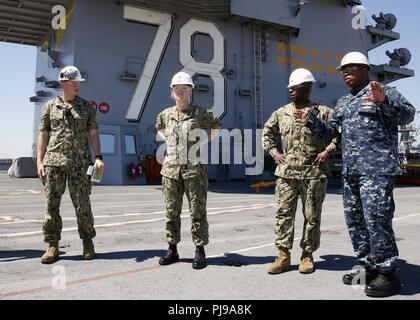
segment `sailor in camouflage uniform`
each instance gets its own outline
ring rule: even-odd
[[[339,99],[330,121],[324,122],[320,121],[310,113],[296,112],[295,117],[301,121],[306,121],[307,125],[317,136],[327,139],[337,136],[341,133],[343,156],[343,192],[345,217],[354,250],[360,265],[365,268],[343,276],[344,284],[353,284],[363,277],[367,284],[364,292],[369,296],[378,297],[389,296],[398,293],[401,285],[397,272],[398,251],[392,225],[394,210],[393,190],[396,176],[401,173],[398,158],[398,125],[406,125],[414,120],[415,108],[395,89],[369,80],[370,65],[366,56],[359,52],[351,52],[344,56],[340,66],[346,85],[351,88],[351,92]]]
[[[47,201],[47,208],[43,225],[44,241],[49,244],[49,248],[41,258],[41,263],[54,263],[58,258],[59,252],[58,243],[61,238],[62,222],[59,209],[62,195],[65,190],[67,181],[72,202],[75,208],[79,235],[83,242],[83,258],[89,260],[94,258],[94,247],[92,239],[96,236],[90,202],[91,184],[87,171],[90,162],[89,137],[96,156],[95,165],[103,171],[104,165],[100,150],[99,134],[96,119],[96,110],[89,102],[77,96],[80,86],[80,81],[84,81],[76,67],[68,66],[61,70],[59,78],[63,91],[62,95],[47,102],[42,110],[41,115],[37,148],[37,167],[38,175],[44,184]]]
[[[315,105],[309,100],[312,84],[315,80],[311,72],[305,69],[301,68],[294,71],[290,76],[289,89],[292,102],[274,112],[265,125],[263,133],[263,147],[274,159],[277,164],[275,174],[278,178],[276,184],[276,195],[279,206],[277,213],[277,221],[275,230],[276,238],[276,245],[279,251],[279,255],[276,259],[268,268],[269,274],[277,274],[290,269],[290,252],[292,248],[294,235],[294,222],[299,195],[302,200],[304,219],[303,235],[300,245],[303,250],[299,266],[299,272],[306,274],[314,271],[313,258],[313,252],[319,248],[320,242],[320,229],[322,205],[326,192],[328,168],[326,160],[337,147],[338,142],[336,138],[328,144],[321,139],[314,136],[308,128],[294,119],[293,114],[295,109],[304,110],[311,108]],[[327,120],[332,110],[325,106],[318,106],[320,119]],[[283,153],[277,148],[277,142],[281,136]]]
[[[189,204],[191,219],[191,230],[193,242],[196,246],[196,250],[192,265],[195,270],[205,268],[207,264],[205,256],[204,245],[208,245],[209,239],[206,206],[208,184],[207,165],[200,162],[199,151],[194,155],[190,152],[197,139],[191,139],[191,135],[199,129],[211,130],[210,135],[204,131],[204,139],[200,140],[200,144],[205,143],[217,136],[220,125],[218,119],[214,117],[212,113],[190,103],[194,85],[190,76],[184,72],[180,72],[174,75],[171,84],[171,96],[177,104],[164,110],[158,114],[156,128],[161,138],[166,141],[167,147],[166,154],[161,172],[163,193],[166,206],[166,237],[169,244],[169,250],[158,262],[162,265],[167,265],[179,261],[179,256],[177,250],[177,244],[180,240],[182,202],[184,193],[186,194]]]

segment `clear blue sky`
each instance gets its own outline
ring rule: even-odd
[[[24,45],[11,44],[0,42],[0,68],[2,76],[0,76],[0,89],[1,93],[0,106],[0,158],[13,158],[19,156],[30,156],[32,152],[34,109],[33,103],[29,103],[29,97],[34,95],[35,81],[36,53],[36,47]]]
[[[0,122],[0,158],[13,158],[19,156],[30,156],[32,152],[34,109],[33,104],[29,102],[29,97],[34,95],[36,58],[36,47],[11,44],[0,42],[0,67],[1,73],[0,80],[1,96],[0,109],[1,113]],[[412,78],[401,80],[393,83],[406,98],[420,110],[420,88],[419,84],[420,66],[420,46],[419,35],[420,25],[417,21],[420,10],[420,2],[416,0],[407,0],[403,3],[392,0],[364,0],[363,3],[368,13],[368,24],[376,24],[370,17],[374,14],[378,15],[380,11],[387,13],[391,12],[395,14],[398,20],[395,31],[401,33],[401,39],[380,47],[369,54],[370,59],[373,64],[387,63],[389,59],[385,54],[386,49],[392,51],[396,48],[405,47],[412,52],[412,60],[408,67],[415,70],[418,75]],[[416,119],[416,124],[420,126],[420,114]]]

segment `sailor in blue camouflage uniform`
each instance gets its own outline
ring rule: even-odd
[[[345,82],[351,89],[350,93],[340,98],[329,122],[322,122],[315,115],[316,111],[309,112],[299,111],[295,112],[295,118],[303,122],[318,136],[325,139],[330,139],[341,134],[343,157],[343,194],[345,217],[354,250],[360,264],[364,269],[343,276],[344,284],[355,284],[355,280],[364,278],[366,282],[365,292],[367,296],[384,297],[398,293],[401,286],[397,268],[398,251],[392,225],[395,207],[393,196],[395,177],[401,173],[398,158],[398,125],[406,125],[413,121],[416,109],[394,88],[382,85],[369,79],[370,65],[366,56],[359,52],[351,52],[344,56],[340,66],[336,69],[341,71]]]

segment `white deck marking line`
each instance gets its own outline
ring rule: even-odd
[[[95,225],[95,228],[105,228],[138,224],[161,221],[163,221],[167,218],[164,217],[160,218],[142,220],[138,220],[123,222],[116,223],[106,224]],[[251,210],[265,208],[273,206],[271,205],[265,205],[261,206],[257,206],[249,208],[249,207],[245,208],[228,210],[224,210],[208,213],[207,216],[220,214],[225,213],[233,213]],[[27,232],[16,233],[4,234],[0,234],[0,238],[11,238],[29,236],[38,235],[42,234],[42,231],[31,231]],[[62,232],[78,231],[78,227],[73,227],[71,228],[66,228],[62,229]],[[189,218],[189,215],[181,215],[181,218]]]
[[[31,189],[29,189],[25,191],[32,193],[30,194],[41,194],[44,192],[42,191],[35,190]]]
[[[231,251],[215,255],[209,256],[207,257],[210,258],[219,257],[227,255],[227,254],[238,253],[252,250],[275,245],[274,241],[270,243],[261,245],[260,246],[250,247],[234,251]],[[420,216],[420,214],[412,214],[412,215],[396,218],[393,220],[400,220],[408,218],[415,216]],[[294,241],[300,240],[302,237],[296,237],[298,238],[294,238]]]
[[[0,225],[22,224],[27,223],[43,223],[43,219],[20,219],[16,217],[12,216],[3,216],[5,217],[0,216]],[[114,218],[125,217],[136,216],[149,215],[162,214],[167,211],[154,211],[152,212],[140,212],[130,213],[118,214],[98,215],[94,215],[94,219],[109,218]],[[245,208],[257,206],[268,205],[270,204],[266,203],[261,203],[259,204],[246,205],[238,206],[229,206],[219,207],[207,208],[207,211],[212,210],[226,209],[235,208]],[[75,217],[62,217],[62,221],[72,221],[78,219]],[[189,209],[183,209],[182,212],[189,212]]]
[[[224,255],[250,251],[256,249],[257,249],[270,246],[275,246],[275,242],[274,241],[270,243],[257,246],[245,248],[243,249],[221,253],[216,255],[208,256],[208,258],[212,258],[226,256]],[[297,237],[293,239],[295,240],[294,241],[300,240],[302,237]]]
[[[229,201],[238,201],[243,202],[245,198],[245,200],[250,201],[253,199],[260,200],[268,197],[264,197],[264,195],[260,196],[253,196],[251,197],[247,195],[239,195],[241,196],[229,198]],[[136,206],[138,206],[146,203],[150,203],[154,204],[163,205],[161,198],[154,200],[144,200],[140,201]],[[45,207],[45,203],[30,204],[26,203],[27,204],[20,204],[19,207]],[[120,202],[113,202],[112,204],[115,206],[132,206],[132,203],[127,204],[127,202],[122,201]],[[214,198],[208,197],[207,203],[222,200],[226,200],[226,197],[218,197]],[[12,207],[14,208],[18,205],[14,204],[0,204],[0,207],[4,208],[5,207]],[[71,202],[69,196],[66,203],[62,203],[62,206],[73,206]],[[104,203],[100,205],[97,204],[93,207],[106,207],[110,206],[110,203]],[[269,195],[271,199],[275,196]],[[67,197],[64,194],[63,198]],[[18,198],[24,198],[23,196]],[[118,203],[120,205],[114,205]]]
[[[411,215],[405,216],[403,217],[395,218],[392,220],[399,220],[408,218],[416,216],[419,216],[420,214],[413,214]]]

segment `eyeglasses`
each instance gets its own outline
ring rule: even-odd
[[[349,67],[346,67],[341,70],[341,73],[344,74],[353,74],[357,71],[361,69],[360,68],[359,66],[353,66]]]
[[[307,89],[311,88],[311,85],[309,84],[299,84],[301,85],[297,85],[290,87],[289,88],[290,91],[293,91],[301,89]]]
[[[193,89],[189,87],[175,87],[171,90],[178,92],[189,92]]]

